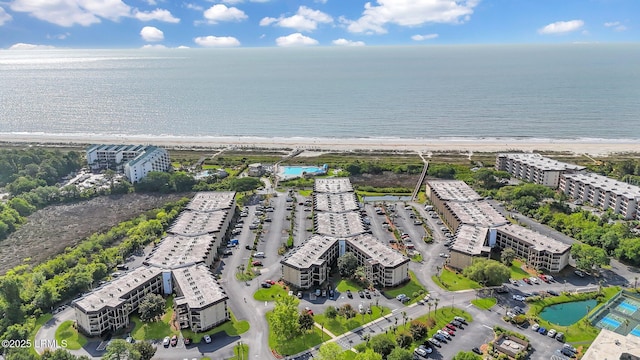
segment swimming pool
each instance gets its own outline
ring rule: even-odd
[[[315,166],[279,166],[279,173],[280,177],[285,178],[290,178],[301,177],[305,174],[310,175],[321,175],[326,174],[328,167],[326,164],[321,167]]]

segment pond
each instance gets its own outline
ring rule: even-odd
[[[538,315],[543,319],[557,325],[566,326],[574,324],[586,315],[588,311],[592,310],[597,304],[597,300],[584,300],[582,301],[571,302],[553,305],[544,308],[542,312]]]

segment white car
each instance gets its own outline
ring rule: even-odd
[[[539,284],[539,279],[536,277],[530,277],[529,279],[532,283],[537,284]]]
[[[525,297],[524,297],[520,295],[513,295],[513,300],[521,301],[525,301]]]
[[[208,344],[212,342],[212,340],[210,336],[209,335],[205,335],[203,338],[205,342],[206,343]]]
[[[447,339],[450,340],[451,338],[451,336],[446,332],[442,330],[438,330],[437,333],[443,336]]]
[[[548,337],[553,338],[554,338],[557,332],[555,329],[550,329],[547,334]]]
[[[163,340],[163,346],[168,347],[170,343],[170,339],[171,340],[169,336],[166,336]]]
[[[534,323],[532,327],[532,330],[537,332],[540,327],[540,325],[536,323]]]

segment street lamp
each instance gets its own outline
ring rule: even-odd
[[[242,341],[240,341],[242,340],[238,341],[239,351],[238,350],[241,359],[244,359],[243,352]]]

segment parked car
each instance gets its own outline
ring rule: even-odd
[[[167,336],[163,339],[163,342],[162,343],[164,347],[169,347],[171,339],[169,336]]]
[[[513,300],[521,301],[525,301],[525,297],[524,297],[520,295],[513,295]]]
[[[398,301],[402,301],[402,299],[407,297],[406,294],[400,294],[396,296],[396,298]]]
[[[451,337],[449,333],[443,330],[439,330],[436,332],[442,336],[444,336],[447,340],[451,340]]]
[[[322,290],[321,292],[321,296],[324,297],[328,296],[327,295],[327,291],[326,290]]]
[[[261,283],[261,286],[264,288],[270,288],[272,285],[266,282],[262,282],[264,283]]]
[[[540,283],[538,278],[536,277],[530,277],[529,279],[531,283],[535,284],[539,284]]]
[[[534,331],[538,331],[538,330],[540,327],[540,325],[536,323],[535,322],[532,326],[532,330]]]
[[[450,335],[451,336],[455,336],[455,332],[454,331],[450,329],[445,326],[445,327],[442,328],[442,332],[443,331]]]
[[[547,334],[547,336],[551,338],[555,338],[555,336],[557,333],[558,332],[554,329],[550,329]]]
[[[532,283],[530,279],[529,278],[525,278],[521,280],[530,285],[532,284]]]
[[[204,342],[208,344],[212,342],[212,340],[210,336],[209,335],[205,335],[203,338],[204,341],[206,341]]]
[[[430,343],[436,346],[441,347],[441,343],[437,340],[433,338],[429,338],[428,341]]]
[[[462,328],[462,323],[458,321],[454,320],[450,322],[452,323],[451,324],[457,327],[458,328]]]
[[[538,330],[538,333],[544,335],[548,332],[547,331],[546,328],[542,327],[541,326]]]
[[[429,355],[428,354],[426,350],[422,348],[415,348],[414,350],[414,354],[425,358]]]
[[[184,337],[183,342],[185,346],[192,344],[192,339],[190,338],[185,338]]]
[[[262,262],[257,260],[252,262],[252,266],[262,266]]]
[[[455,326],[449,323],[449,324],[444,325],[451,330],[454,331],[458,330],[457,329]]]
[[[575,270],[574,273],[578,276],[582,278],[585,276],[585,273],[579,270]]]
[[[347,290],[346,293],[348,298],[353,298],[353,295],[350,290]]]
[[[358,294],[360,298],[364,298],[364,293],[361,289],[359,292],[358,290]]]
[[[480,355],[482,355],[482,351],[479,348],[475,347],[471,349],[473,350],[472,351],[477,354]]]
[[[364,292],[365,297],[369,299],[371,298],[371,293],[369,292],[370,291],[365,289]]]
[[[559,341],[563,342],[565,338],[564,333],[562,332],[558,332],[555,337],[556,340]]]
[[[509,279],[509,281],[512,285],[517,286],[518,286],[518,284],[517,280],[513,279]]]
[[[315,292],[315,296],[320,297],[322,292],[321,289],[316,289]]]
[[[177,345],[178,339],[177,335],[173,335],[171,338],[170,342],[171,346],[175,347]]]
[[[301,299],[303,298],[303,295],[302,291],[298,291],[297,296],[300,300]]]
[[[273,280],[265,280],[265,282],[271,284],[271,285],[275,285],[277,283]]]
[[[442,334],[436,333],[433,335],[433,339],[434,338],[442,343],[447,343],[447,340]]]

